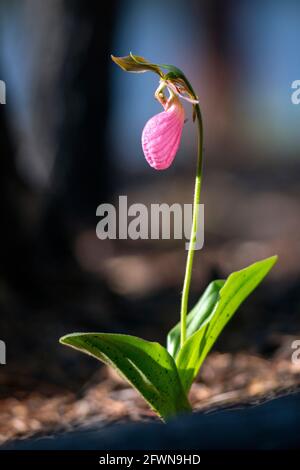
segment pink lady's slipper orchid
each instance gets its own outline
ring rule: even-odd
[[[179,148],[184,122],[184,109],[179,99],[185,99],[193,105],[193,121],[195,118],[196,107],[198,106],[198,99],[186,77],[181,70],[171,65],[160,65],[151,63],[140,56],[135,56],[131,52],[129,56],[119,57],[111,56],[113,61],[125,71],[129,72],[142,73],[149,71],[156,73],[160,78],[160,83],[155,95],[156,99],[162,104],[164,111],[151,118],[145,125],[142,135],[142,146],[145,157],[150,166],[158,170],[163,170],[168,168],[172,163]],[[166,87],[171,95],[168,100],[162,92]],[[161,69],[167,69],[166,73]]]
[[[171,92],[170,98],[168,100],[160,98],[158,93],[156,96],[164,107],[164,111],[152,117],[145,125],[142,135],[142,146],[145,157],[150,166],[158,170],[162,170],[167,169],[172,163],[179,148],[184,122],[184,109],[178,97]]]
[[[189,294],[192,276],[194,253],[197,248],[199,221],[199,210],[202,176],[203,146],[203,128],[201,111],[197,97],[190,83],[182,71],[174,66],[153,64],[142,57],[131,54],[124,57],[112,57],[113,61],[125,71],[137,73],[152,72],[160,76],[160,83],[155,95],[165,110],[150,119],[143,130],[142,139],[143,150],[148,163],[157,170],[165,169],[170,166],[179,147],[184,121],[184,112],[180,99],[185,99],[193,105],[193,119],[197,124],[198,141],[197,150],[197,161],[191,232],[181,299],[180,320],[168,333],[166,348],[157,342],[150,342],[138,337],[125,334],[107,333],[73,333],[60,338],[61,343],[92,356],[110,366],[124,379],[135,388],[155,412],[165,421],[177,415],[192,411],[188,395],[193,382],[197,376],[204,360],[224,327],[240,305],[264,278],[276,261],[276,256],[262,260],[232,274],[226,280],[216,280],[209,285],[196,305],[189,314]],[[166,97],[163,92],[166,87],[171,95]],[[208,320],[204,322],[204,317],[209,315]]]

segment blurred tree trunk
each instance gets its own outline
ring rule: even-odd
[[[109,80],[110,46],[113,32],[115,1],[106,2],[77,0],[26,0],[22,1],[0,2],[1,19],[0,31],[7,40],[0,49],[1,79],[6,77],[8,92],[7,104],[1,108],[1,164],[0,177],[3,182],[0,186],[1,209],[3,225],[0,257],[3,266],[23,278],[27,270],[30,278],[35,276],[32,269],[35,264],[36,276],[51,265],[62,265],[72,259],[72,244],[77,232],[87,227],[96,228],[96,207],[112,193],[113,178],[106,138],[106,126],[110,100]],[[24,236],[27,232],[29,238],[24,248]],[[17,273],[17,269],[22,269],[23,276]],[[19,82],[14,74],[18,70]],[[22,203],[25,207],[22,214]]]

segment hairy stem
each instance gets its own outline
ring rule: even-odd
[[[202,174],[203,152],[203,126],[201,112],[198,103],[195,107],[197,123],[198,135],[197,158],[197,164],[195,184],[194,194],[192,223],[189,249],[187,257],[185,274],[181,302],[181,348],[186,340],[186,320],[188,308],[188,302],[191,280],[195,247],[197,236],[198,221],[200,198],[201,190]]]

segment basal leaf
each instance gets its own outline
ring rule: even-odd
[[[255,263],[246,268],[231,274],[226,281],[219,293],[219,299],[208,319],[200,328],[200,329],[189,338],[179,352],[176,361],[183,386],[186,392],[188,392],[192,383],[208,353],[223,329],[240,305],[259,284],[277,261],[277,257],[274,256]]]
[[[90,355],[111,366],[135,388],[144,398],[153,409],[164,419],[182,412],[190,410],[190,406],[182,386],[174,360],[169,354],[165,348],[158,343],[146,341],[136,337],[119,334],[95,333],[75,333],[61,338],[60,342],[71,347]]]
[[[226,281],[223,280],[216,280],[210,283],[199,300],[191,311],[187,316],[187,339],[197,331],[198,331],[211,314],[219,297],[220,290]],[[175,359],[180,349],[180,321],[176,326],[171,329],[167,337],[167,350]]]

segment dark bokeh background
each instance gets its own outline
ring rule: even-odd
[[[0,250],[0,338],[7,343],[7,365],[0,370],[1,394],[13,393],[26,384],[56,384],[77,387],[90,377],[98,364],[58,345],[58,338],[64,333],[81,330],[125,332],[163,341],[167,331],[178,319],[180,296],[185,260],[184,241],[99,241],[96,236],[96,208],[101,202],[115,202],[120,194],[128,195],[129,202],[174,202],[191,203],[195,165],[195,135],[190,106],[186,106],[188,121],[185,127],[181,148],[171,169],[166,172],[155,172],[147,164],[142,154],[140,137],[145,121],[160,109],[152,96],[157,85],[155,76],[125,74],[110,61],[110,54],[125,55],[132,51],[158,63],[172,63],[183,69],[199,94],[205,125],[205,173],[203,195],[205,206],[205,248],[196,256],[192,293],[194,301],[208,282],[263,257],[277,253],[280,262],[264,284],[243,307],[216,346],[221,350],[247,350],[269,355],[281,334],[300,335],[299,261],[300,257],[299,232],[300,107],[291,103],[291,82],[300,78],[299,29],[300,5],[298,1],[218,0],[109,1],[59,0],[1,0],[0,5],[0,79],[7,83],[6,105],[0,105],[0,209],[1,213]]]

